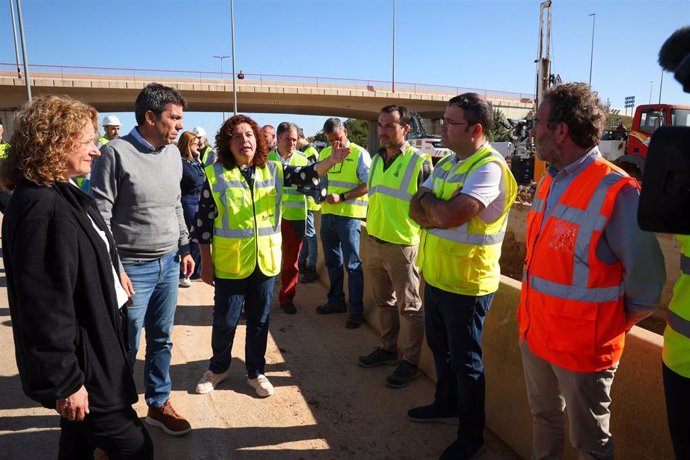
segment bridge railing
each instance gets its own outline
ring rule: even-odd
[[[238,88],[246,85],[274,87],[312,87],[324,89],[350,89],[373,92],[393,92],[423,94],[442,94],[455,95],[467,92],[474,92],[491,99],[513,100],[528,103],[532,103],[534,94],[500,91],[496,90],[433,84],[365,79],[314,76],[246,73],[239,71],[243,78],[235,80]],[[232,85],[232,73],[195,70],[181,70],[55,65],[33,64],[29,66],[31,79],[45,78],[65,80],[91,79],[140,82],[157,81],[163,83],[196,83]],[[22,78],[22,69],[17,69],[16,63],[0,63],[0,76],[7,77]]]

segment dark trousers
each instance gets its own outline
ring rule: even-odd
[[[257,266],[252,274],[244,279],[215,279],[215,293],[211,344],[213,355],[210,361],[209,368],[213,373],[223,373],[229,368],[231,361],[231,352],[237,326],[243,306],[246,314],[246,330],[245,361],[248,378],[253,379],[260,374],[264,374],[265,356],[269,326],[269,317],[275,280],[274,276],[269,277],[263,274]]]
[[[483,435],[485,423],[485,383],[481,344],[483,324],[494,296],[493,293],[478,297],[461,295],[445,291],[426,284],[424,305],[425,311],[425,326],[428,344],[433,354],[437,378],[435,400],[434,404],[440,408],[447,408],[449,413],[454,413],[456,406],[459,417],[458,439],[470,445],[482,445],[484,440]]]
[[[281,223],[282,243],[281,288],[279,294],[279,301],[281,304],[292,303],[294,300],[298,278],[298,256],[303,243],[305,231],[305,221],[297,221],[282,219]]]
[[[98,448],[106,452],[111,460],[122,459],[153,459],[153,446],[152,441],[146,429],[132,408],[127,408],[119,411],[106,413],[89,413],[82,422],[73,422],[61,417],[61,433],[58,456],[60,460],[86,459],[90,460],[94,459],[94,450]]]
[[[183,195],[181,198],[181,203],[183,210],[184,219],[188,230],[191,231],[198,208],[198,205],[200,197],[199,195]],[[201,260],[199,244],[190,238],[190,253],[195,263],[195,267],[194,271],[190,276],[194,278],[199,278],[201,275]]]
[[[690,379],[677,374],[665,365],[663,365],[663,377],[668,423],[676,460],[685,460],[690,459]]]

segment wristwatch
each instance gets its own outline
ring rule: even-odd
[[[340,201],[347,201],[346,198],[345,193],[340,193],[339,195]]]

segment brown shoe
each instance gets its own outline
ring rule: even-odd
[[[191,427],[190,423],[176,412],[169,399],[160,407],[149,407],[145,422],[150,425],[159,427],[167,434],[173,436],[181,436],[191,431]]]

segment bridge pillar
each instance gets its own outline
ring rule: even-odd
[[[371,119],[368,123],[368,142],[367,149],[369,153],[373,156],[378,150],[380,146],[379,146],[377,126],[378,126],[378,120],[371,121]]]
[[[14,131],[14,121],[18,114],[19,110],[0,110],[0,118],[2,121],[4,132],[2,136],[2,141],[8,142]]]

